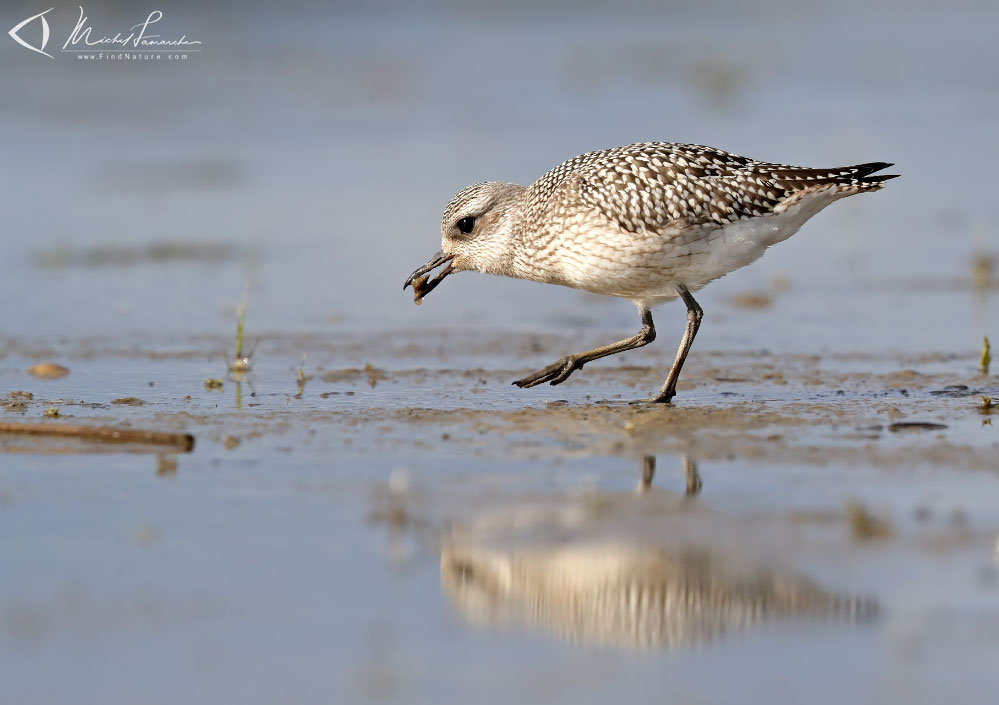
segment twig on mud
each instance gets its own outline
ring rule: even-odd
[[[0,422],[0,433],[80,438],[80,439],[114,443],[141,443],[155,445],[171,446],[183,452],[192,451],[196,439],[189,434],[118,428],[114,427],[56,424],[51,423],[39,424],[11,422]]]

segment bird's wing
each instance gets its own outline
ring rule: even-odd
[[[777,213],[806,194],[821,189],[831,189],[841,196],[876,189],[894,175],[871,175],[891,164],[878,162],[832,169],[816,169],[761,162],[709,147],[666,143],[644,143],[615,149],[589,153],[563,163],[544,176],[536,185],[546,183],[551,205],[561,197],[578,200],[578,204],[596,211],[626,232],[660,231],[681,221],[689,225],[719,225]]]

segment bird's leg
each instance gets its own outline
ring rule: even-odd
[[[580,369],[588,362],[621,352],[642,347],[652,342],[656,335],[650,310],[646,308],[641,308],[641,316],[643,325],[641,331],[633,337],[583,353],[567,356],[527,377],[513,382],[518,387],[527,388],[546,382],[556,385],[564,381],[576,370]]]
[[[682,461],[686,483],[685,497],[693,497],[699,494],[702,488],[702,481],[695,462],[688,454],[682,454]],[[646,493],[650,490],[655,475],[656,465],[656,458],[653,454],[642,457],[641,465],[642,473],[640,484],[636,490],[640,495]]]
[[[642,469],[641,481],[637,490],[638,494],[643,494],[649,491],[655,474],[656,464],[656,457],[652,455],[643,456],[641,465]]]
[[[685,453],[682,457],[686,480],[686,491],[685,496],[690,497],[695,496],[700,493],[702,486],[702,481],[699,473],[697,469],[696,462]]]
[[[704,312],[692,296],[686,286],[681,284],[677,288],[678,294],[687,306],[686,328],[674,361],[663,386],[657,395],[651,401],[656,402],[669,403],[676,393],[676,383],[685,360],[698,329]]]

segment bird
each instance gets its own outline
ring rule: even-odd
[[[684,333],[666,380],[651,402],[670,403],[676,394],[677,381],[704,314],[692,294],[711,282],[760,258],[766,249],[789,238],[811,217],[840,198],[881,189],[895,174],[878,173],[894,164],[876,161],[836,168],[811,168],[761,161],[703,145],[662,142],[645,142],[589,152],[564,161],[527,186],[501,181],[480,182],[460,190],[442,212],[441,250],[406,279],[403,289],[412,285],[417,304],[453,272],[473,271],[554,284],[633,301],[643,324],[637,335],[596,349],[568,355],[513,383],[520,388],[560,384],[591,361],[650,344],[656,336],[651,309],[679,297],[687,308]]]

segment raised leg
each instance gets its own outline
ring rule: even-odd
[[[642,330],[633,337],[615,343],[586,352],[565,357],[527,377],[512,383],[522,388],[529,388],[545,382],[556,385],[564,381],[575,371],[580,369],[587,363],[594,360],[621,352],[641,347],[651,343],[656,336],[650,309],[641,308]]]
[[[685,360],[698,329],[704,312],[692,296],[686,286],[680,284],[677,289],[679,295],[687,307],[686,328],[674,361],[663,386],[652,402],[669,403],[676,393],[676,383]]]

